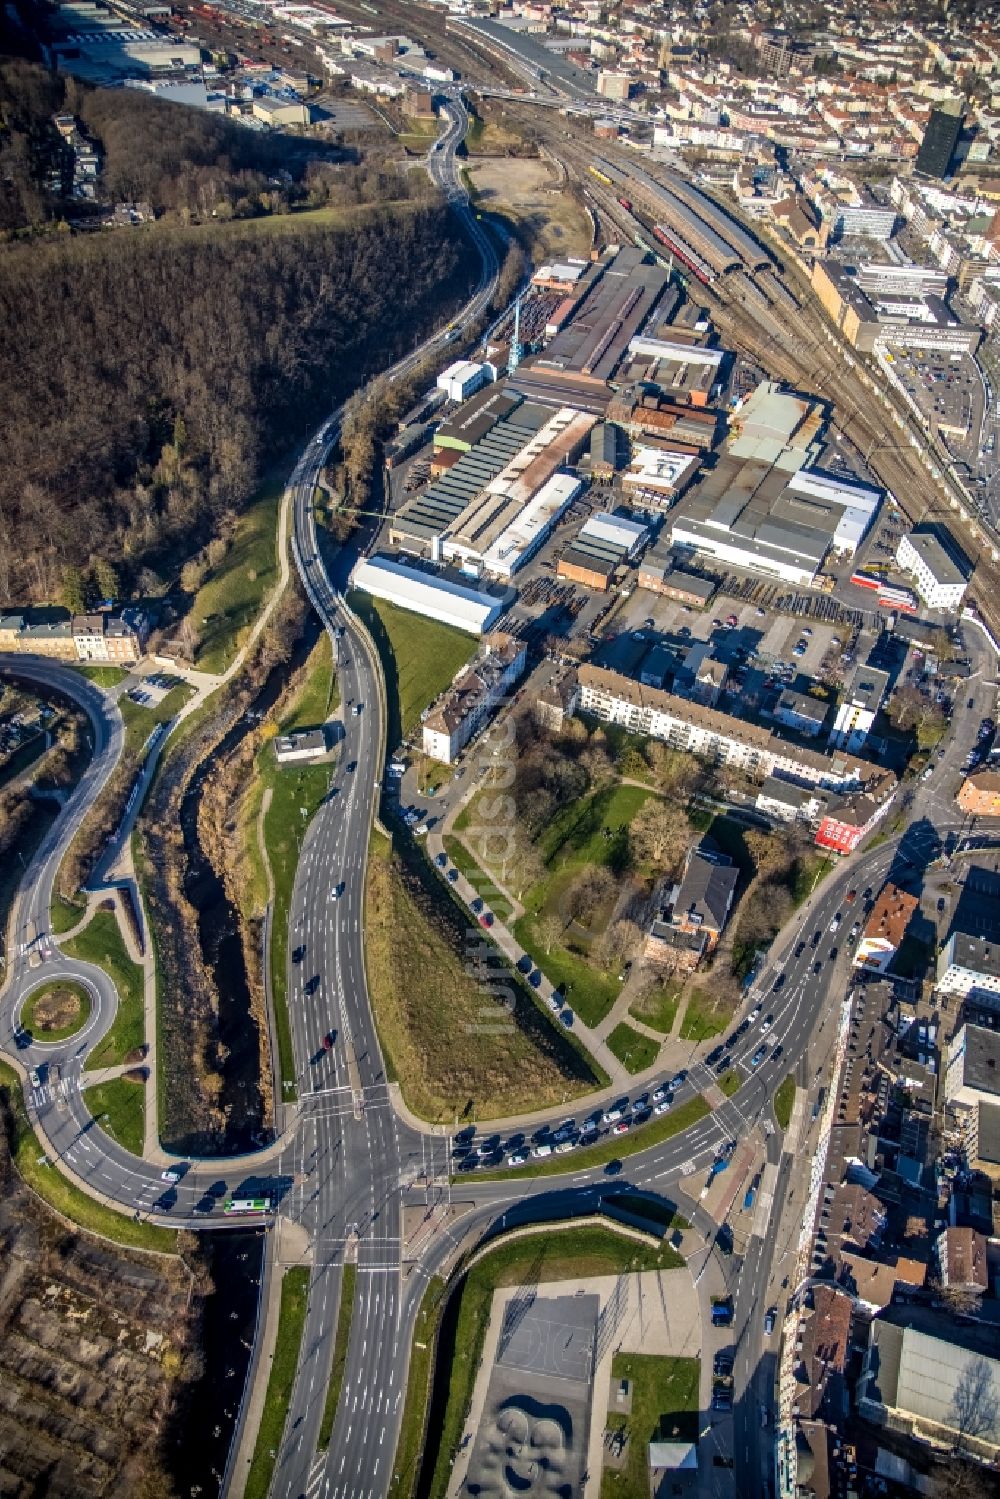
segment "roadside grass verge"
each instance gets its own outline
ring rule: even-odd
[[[608,1047],[630,1073],[638,1073],[653,1065],[659,1052],[659,1044],[654,1040],[643,1035],[625,1022],[619,1022],[606,1038]]]
[[[695,988],[690,995],[685,1013],[678,1032],[681,1039],[699,1042],[713,1037],[726,1029],[733,1014],[732,1005],[717,1000],[704,990]]]
[[[368,628],[380,656],[386,684],[387,714],[387,743],[390,751],[407,736],[417,723],[423,710],[444,690],[475,651],[475,641],[466,633],[358,592],[352,592],[347,600],[351,608]]]
[[[700,1359],[615,1352],[613,1356],[611,1375],[613,1385],[625,1378],[630,1382],[632,1405],[628,1414],[611,1411],[606,1422],[611,1429],[626,1429],[629,1437],[624,1467],[620,1470],[604,1469],[600,1491],[602,1498],[638,1499],[649,1492],[648,1448],[652,1441],[698,1442]]]
[[[446,1493],[453,1457],[460,1443],[489,1324],[494,1291],[499,1287],[583,1279],[600,1275],[625,1274],[643,1270],[674,1268],[683,1262],[668,1244],[642,1243],[633,1238],[616,1234],[612,1226],[589,1225],[564,1228],[552,1223],[542,1232],[503,1243],[472,1264],[454,1291],[441,1318],[441,1342],[449,1347],[450,1359],[440,1359],[434,1377],[447,1385],[447,1400],[439,1434],[428,1433],[428,1455],[434,1457],[434,1470],[429,1482],[426,1467],[422,1478],[431,1499],[438,1499]]]
[[[450,860],[468,881],[492,912],[504,923],[508,923],[512,914],[512,909],[506,896],[501,892],[492,879],[480,866],[459,838],[453,834],[448,834],[443,837],[444,848]]]
[[[783,1130],[788,1130],[796,1092],[796,1084],[793,1074],[788,1074],[775,1092],[773,1100],[773,1110],[777,1124]]]
[[[340,697],[333,665],[331,640],[327,632],[323,630],[309,655],[308,672],[300,693],[281,724],[281,733],[289,733],[296,730],[319,727],[339,705]]]
[[[128,1247],[171,1253],[176,1253],[176,1232],[117,1212],[92,1198],[61,1174],[54,1165],[49,1164],[40,1141],[32,1129],[25,1110],[21,1083],[13,1068],[0,1061],[0,1095],[7,1113],[12,1157],[19,1173],[27,1185],[55,1210],[85,1230]]]
[[[344,1264],[342,1271],[340,1297],[332,1366],[318,1438],[318,1447],[324,1450],[329,1446],[343,1383],[355,1295],[357,1267],[353,1264]]]
[[[232,541],[223,559],[198,590],[191,604],[191,615],[199,640],[195,661],[197,669],[212,673],[222,673],[235,656],[279,575],[276,540],[278,507],[284,488],[283,479],[275,479],[265,485],[258,496],[239,518]]]
[[[144,1142],[145,1084],[121,1077],[84,1089],[83,1096],[86,1106],[111,1138],[135,1155],[142,1156]]]
[[[738,1071],[731,1069],[724,1073],[718,1078],[717,1085],[727,1098],[734,1096],[742,1086],[744,1080]]]
[[[636,999],[629,1007],[629,1013],[633,1018],[666,1035],[672,1031],[683,990],[679,985],[668,980],[656,984]]]
[[[86,910],[85,904],[76,902],[54,893],[51,900],[50,909],[50,918],[51,928],[54,934],[61,935],[75,927],[82,919]]]
[[[410,1499],[414,1495],[420,1471],[433,1362],[433,1348],[445,1285],[441,1277],[435,1276],[429,1282],[416,1317],[409,1366],[404,1408],[389,1489],[390,1499]]]
[[[90,993],[83,985],[69,980],[54,980],[33,991],[23,1005],[20,1016],[20,1023],[23,1029],[31,1034],[35,1041],[41,1043],[56,1042],[70,1037],[83,1028],[89,1018],[92,1006]],[[37,1006],[47,998],[51,998],[61,993],[77,1000],[77,1016],[64,1025],[50,1028],[42,1027],[37,1020]]]
[[[127,668],[111,665],[101,665],[86,663],[70,663],[75,670],[102,688],[110,688],[115,686],[123,680],[129,674]]]
[[[285,1271],[281,1291],[278,1331],[256,1443],[244,1491],[245,1499],[268,1499],[277,1455],[282,1439],[295,1376],[306,1312],[309,1278],[308,1267],[296,1266]]]
[[[84,929],[75,937],[62,944],[63,951],[69,956],[101,967],[111,979],[118,993],[118,1008],[110,1029],[87,1056],[85,1066],[92,1069],[120,1064],[145,1045],[144,970],[129,957],[115,914],[109,911],[98,910]]]
[[[570,1034],[554,1026],[483,931],[457,901],[426,860],[423,849],[402,837],[396,846],[374,833],[370,845],[365,907],[367,968],[374,1012],[388,1072],[400,1085],[409,1107],[428,1120],[489,1119],[566,1101],[599,1086],[602,1073]]]
[[[516,1180],[522,1177],[544,1177],[572,1174],[643,1151],[691,1127],[712,1112],[703,1095],[699,1094],[622,1136],[614,1136],[595,1145],[576,1149],[567,1155],[529,1161],[525,1166],[508,1171],[476,1171],[475,1180]]]

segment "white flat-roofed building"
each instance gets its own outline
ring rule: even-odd
[[[570,474],[556,473],[542,486],[517,517],[496,539],[483,554],[482,567],[487,574],[509,579],[541,546],[553,527],[583,487],[583,481]]]
[[[426,571],[383,554],[362,560],[354,569],[351,582],[355,588],[405,609],[475,635],[480,635],[491,628],[506,607],[504,601],[495,595],[440,573]]]
[[[436,382],[437,388],[445,392],[448,399],[458,403],[464,401],[491,380],[491,372],[487,365],[465,360],[455,362],[438,376]]]
[[[606,512],[595,512],[581,529],[580,536],[608,543],[621,548],[629,560],[638,552],[649,534],[649,527],[621,516],[610,514]]]
[[[810,497],[821,503],[829,504],[832,512],[839,512],[832,533],[832,546],[835,551],[848,556],[853,556],[876,516],[882,499],[882,491],[853,481],[845,481],[823,471],[814,469],[800,469],[791,478],[787,487],[790,494]]]
[[[639,336],[632,339],[629,344],[629,354],[649,357],[655,360],[676,361],[719,368],[725,356],[725,350],[699,347],[663,340]]]
[[[857,669],[839,704],[829,743],[833,746],[845,748],[851,753],[860,753],[872,727],[888,687],[888,673],[864,665]]]
[[[697,469],[699,460],[696,455],[651,447],[638,447],[622,478],[623,485],[638,496],[669,500],[678,495]]]
[[[992,1009],[1000,998],[1000,917],[998,917],[992,938],[959,931],[952,931],[939,955],[937,987],[940,991],[963,995],[994,995]]]
[[[945,543],[938,531],[930,528],[919,527],[910,533],[902,536],[897,547],[896,559],[899,567],[913,578],[918,592],[926,605],[931,608],[953,611],[959,608],[968,585],[969,571]]]

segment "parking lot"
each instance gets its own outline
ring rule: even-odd
[[[944,352],[899,349],[885,354],[897,378],[928,420],[933,432],[939,432],[954,450],[963,451],[968,444],[977,449],[983,414],[983,385],[974,360],[968,354],[950,355]]]

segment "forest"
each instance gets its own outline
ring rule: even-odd
[[[440,205],[404,205],[372,210],[350,223],[281,219],[280,229],[246,223],[109,234],[8,249],[0,259],[0,414],[6,450],[0,477],[0,602],[56,599],[70,570],[90,567],[99,555],[118,563],[133,591],[156,591],[172,568],[248,497],[264,471],[339,399],[398,354],[445,312],[442,288],[456,304],[470,279],[471,258]]]

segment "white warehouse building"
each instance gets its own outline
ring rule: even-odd
[[[437,388],[445,392],[448,399],[457,403],[463,402],[493,379],[492,368],[485,364],[459,359],[438,375],[436,382]]]
[[[601,511],[592,515],[581,528],[580,537],[608,543],[621,549],[629,561],[635,556],[649,535],[649,527],[625,517]]]
[[[968,584],[969,573],[934,529],[920,527],[910,533],[902,536],[897,547],[896,559],[900,568],[914,579],[918,593],[929,608],[953,611],[960,607]]]
[[[364,559],[354,568],[351,584],[359,590],[415,613],[478,636],[491,628],[506,607],[504,600],[493,594],[445,575],[428,571],[383,554],[377,554],[369,559]]]

